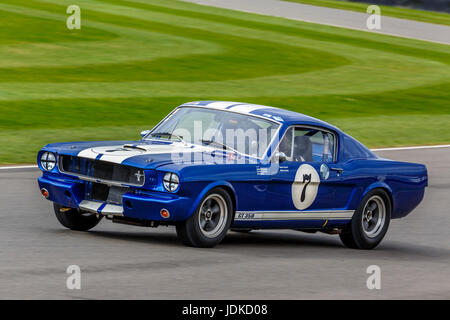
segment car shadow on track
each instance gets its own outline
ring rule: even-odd
[[[307,234],[299,232],[295,233],[294,232],[290,233],[258,231],[253,231],[247,234],[230,231],[221,244],[229,246],[259,246],[284,247],[282,248],[291,247],[320,247],[324,248],[326,247],[330,248],[343,247],[338,238],[336,237],[328,236],[328,238],[324,236],[318,237],[312,234]]]
[[[242,252],[246,254],[255,255],[268,251],[281,256],[293,254],[317,256],[326,255],[332,253],[343,256],[347,259],[359,259],[363,257],[395,259],[432,259],[436,261],[450,260],[450,251],[432,247],[389,240],[384,242],[374,250],[358,250],[345,248],[341,243],[337,236],[295,233],[256,231],[246,234],[230,231],[224,241],[213,250],[226,250],[231,249],[237,253]],[[175,231],[170,229],[165,231],[151,232],[105,231],[88,231],[89,236],[114,240],[120,240],[139,243],[184,248],[183,244],[177,239]]]
[[[174,232],[166,231],[168,232],[160,232],[156,233],[146,232],[139,231],[139,232],[113,231],[102,231],[92,230],[87,233],[92,236],[105,238],[108,239],[115,239],[133,242],[143,243],[150,244],[158,244],[170,246],[177,246],[181,245]]]
[[[309,235],[298,232],[298,234],[294,233],[289,234],[283,233],[256,231],[247,234],[230,231],[222,242],[216,247],[234,247],[247,248],[251,247],[292,248],[305,247],[315,248],[319,247],[326,248],[344,248],[337,236],[329,236],[315,237],[315,235]],[[168,229],[168,230],[153,232],[144,232],[140,231],[136,232],[101,230],[92,230],[87,233],[92,236],[113,239],[117,239],[142,243],[155,244],[159,244],[171,246],[184,246],[177,238],[175,230]]]
[[[244,233],[229,231],[226,237],[218,247],[281,247],[285,248],[290,247],[322,247],[335,248],[339,247],[344,248],[337,236],[333,236],[323,235],[320,237],[299,232],[285,233],[258,231],[253,231],[249,233]],[[136,232],[101,230],[92,230],[88,232],[89,235],[106,238],[133,241],[141,243],[157,244],[183,246],[177,238],[174,228],[170,228],[163,230],[148,229],[143,232],[140,230]]]

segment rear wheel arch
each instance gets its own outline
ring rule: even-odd
[[[350,222],[346,227],[342,229],[339,235],[344,245],[350,248],[361,249],[373,249],[382,241],[389,227],[392,214],[392,205],[390,192],[384,188],[380,187],[370,189],[361,200],[356,209]],[[370,207],[374,205],[374,209]]]
[[[390,205],[390,213],[392,217],[394,206],[393,199],[392,195],[391,190],[385,187],[382,186],[380,187],[373,188],[369,190],[364,195],[364,197],[367,193],[380,190],[384,192],[385,193],[379,193],[384,197],[387,195],[388,198],[383,200],[387,200]]]
[[[392,217],[394,206],[394,204],[392,194],[390,190],[384,187],[379,187],[381,188],[375,188],[378,189],[383,190],[385,192],[388,197],[387,201],[388,199],[390,204],[391,215]]]
[[[361,196],[357,204],[358,205],[364,198],[368,193],[373,191],[374,190],[381,190],[385,192],[388,195],[390,204],[391,216],[393,213],[394,207],[394,203],[392,194],[392,190],[387,184],[379,182],[378,182],[369,186],[364,192]]]

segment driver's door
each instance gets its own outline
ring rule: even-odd
[[[351,193],[351,187],[343,183],[339,164],[337,160],[336,148],[337,144],[337,135],[329,130],[316,127],[294,126],[287,130],[279,145],[278,152],[285,156],[285,161],[280,162],[277,172],[273,174],[267,196],[267,210],[276,213],[306,211],[324,211],[328,212],[344,210]]]

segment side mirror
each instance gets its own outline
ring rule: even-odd
[[[281,163],[286,161],[287,160],[287,156],[282,152],[276,152],[274,155],[273,160],[274,162]]]
[[[143,139],[151,130],[145,130],[140,133],[140,134]]]

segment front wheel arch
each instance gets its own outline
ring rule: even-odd
[[[191,217],[192,215],[195,211],[203,198],[208,192],[215,188],[221,188],[225,190],[229,195],[232,200],[233,205],[233,209],[234,213],[237,209],[238,199],[235,189],[228,181],[216,181],[207,185],[198,195],[192,205],[188,215],[187,218]],[[234,219],[234,214],[233,215],[233,221]]]
[[[231,225],[232,218],[234,215],[232,199],[228,192],[222,187],[215,187],[207,192],[203,197],[196,210],[187,220],[176,224],[177,237],[186,245],[196,247],[213,247],[222,241],[226,235]],[[212,228],[207,230],[208,225]],[[206,220],[206,224],[202,223]]]

